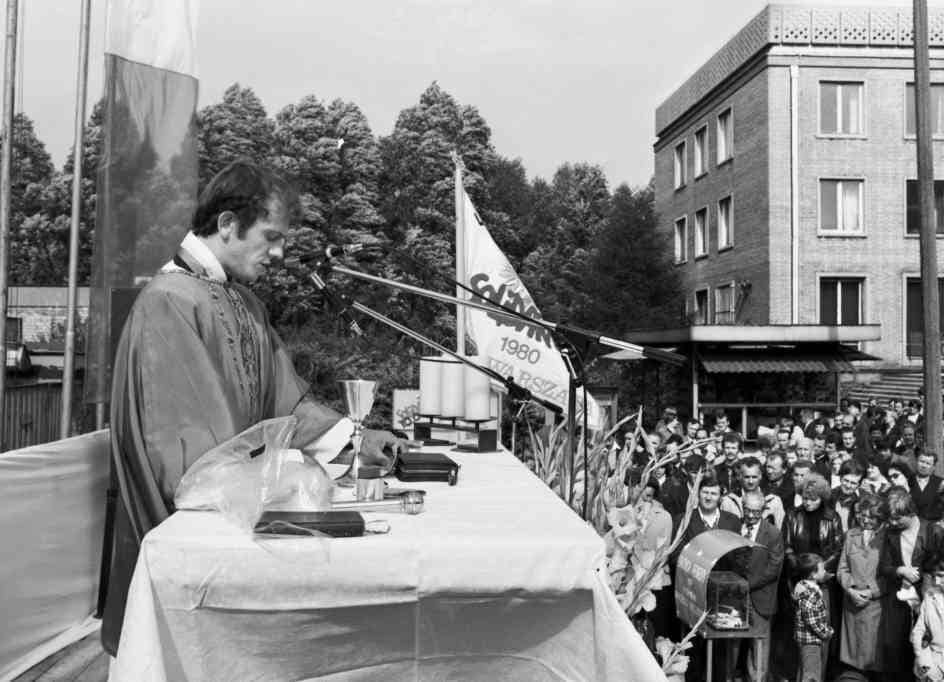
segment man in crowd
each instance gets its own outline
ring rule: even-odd
[[[941,478],[933,473],[938,456],[935,451],[923,450],[916,456],[916,474],[914,483],[911,490],[911,495],[917,509],[918,517],[923,520],[932,522],[939,521],[942,517],[940,498],[941,489],[944,482]]]
[[[810,460],[797,460],[793,467],[792,478],[794,490],[795,491],[792,505],[787,510],[799,508],[802,504],[802,491],[805,480],[812,470],[813,464]]]
[[[741,454],[741,439],[738,433],[728,432],[722,438],[722,448],[723,460],[715,465],[715,472],[724,494],[737,493],[739,489],[738,477],[739,473],[739,461]]]
[[[762,682],[766,681],[770,646],[771,620],[777,609],[778,583],[784,559],[784,547],[781,532],[764,518],[768,502],[759,490],[754,489],[744,493],[742,497],[742,515],[741,534],[757,544],[751,551],[745,572],[750,592],[750,605],[762,625],[761,636],[750,640],[750,646],[746,660],[747,678],[753,682]],[[742,640],[733,640],[735,644],[732,659],[736,661]]]
[[[201,195],[188,233],[173,259],[141,291],[128,318],[115,355],[111,404],[111,440],[113,461],[121,492],[116,511],[114,556],[102,629],[103,646],[112,655],[116,654],[129,584],[142,537],[174,512],[174,492],[182,476],[200,456],[268,418],[293,415],[299,419],[291,446],[304,449],[332,430],[342,443],[351,433],[350,421],[308,396],[308,385],[295,372],[290,355],[271,325],[261,301],[246,287],[282,260],[291,217],[298,211],[298,197],[282,178],[252,163],[239,161],[228,166],[211,179]],[[367,431],[362,448],[367,455],[380,457],[383,445],[398,450],[402,445],[390,433]]]
[[[762,475],[761,461],[751,455],[740,460],[740,493],[735,492],[724,495],[721,502],[721,509],[729,512],[740,518],[744,518],[743,508],[748,494],[759,494],[765,500],[763,518],[772,525],[779,529],[782,523],[785,513],[782,502],[778,496],[773,493],[766,495],[761,491]]]
[[[783,453],[774,450],[766,457],[766,479],[762,484],[763,493],[777,495],[781,500],[783,508],[788,511],[794,507],[794,487],[791,477],[787,475],[786,461]]]

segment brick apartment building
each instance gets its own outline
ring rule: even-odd
[[[675,259],[688,291],[683,309],[689,323],[682,329],[638,338],[639,342],[719,342],[729,351],[739,343],[793,344],[793,353],[812,349],[843,353],[853,345],[865,353],[847,359],[875,357],[865,364],[876,369],[920,366],[921,304],[913,97],[912,13],[909,7],[870,7],[768,5],[656,109],[655,198],[661,228],[674,236]],[[935,172],[944,178],[944,8],[931,8],[929,17],[931,57]],[[944,180],[936,182],[938,233],[944,235]],[[824,364],[837,371],[851,368],[838,357],[833,365]],[[944,242],[939,242],[938,262],[944,265]]]

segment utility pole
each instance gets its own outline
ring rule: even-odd
[[[14,107],[15,109],[17,37],[19,9],[17,0],[7,0],[4,70],[5,77],[2,100],[3,114],[3,128],[2,151],[0,155],[0,342],[3,350],[0,371],[0,451],[6,450],[6,445],[9,435],[6,431],[5,406],[7,353],[6,326],[8,303],[8,244],[10,228],[11,206],[11,177]]]
[[[920,249],[923,313],[923,367],[925,440],[928,447],[940,455],[942,442],[941,361],[940,317],[937,262],[932,129],[931,114],[927,0],[913,0],[914,32],[914,53],[917,168],[921,220]],[[937,474],[944,473],[944,462],[939,456],[937,466]]]

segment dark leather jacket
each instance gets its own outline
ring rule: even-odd
[[[841,518],[834,510],[827,506],[822,508],[822,514],[818,524],[818,532],[815,537],[808,537],[806,520],[809,513],[803,507],[789,511],[783,525],[785,553],[791,572],[795,569],[796,559],[800,554],[813,552],[822,557],[826,571],[835,574],[843,545],[843,532]]]

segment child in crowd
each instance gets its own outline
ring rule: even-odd
[[[797,574],[798,582],[794,590],[793,597],[796,603],[794,636],[800,651],[800,682],[824,682],[828,643],[834,632],[830,624],[829,616],[820,586],[825,581],[827,576],[822,558],[818,554],[804,553],[797,558]]]
[[[920,682],[944,680],[944,557],[939,556],[933,562],[932,585],[926,588],[917,619],[911,634],[911,641],[915,654],[915,676]]]

